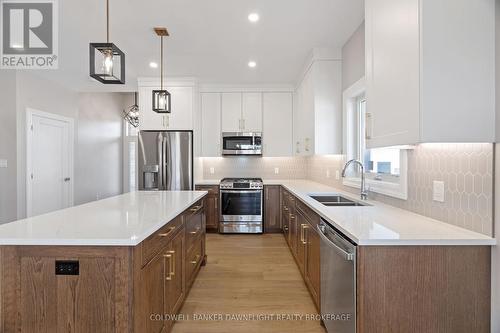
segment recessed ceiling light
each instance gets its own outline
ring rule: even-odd
[[[255,68],[257,65],[258,64],[254,61],[249,61],[248,63],[248,67],[253,68]]]
[[[255,23],[255,22],[259,21],[260,17],[259,14],[255,13],[250,13],[248,16],[248,20],[251,22]]]
[[[158,68],[158,64],[155,62],[150,62],[149,66],[152,68]]]

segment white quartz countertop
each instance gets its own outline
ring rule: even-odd
[[[306,180],[264,180],[264,185],[279,185],[283,186],[319,215],[331,225],[336,228],[358,245],[464,245],[496,245],[496,239],[478,233],[401,209],[375,201],[365,201],[371,206],[339,207],[327,207],[308,196],[312,195],[339,194],[359,202],[359,197],[354,194],[344,192],[332,187]],[[200,182],[195,182],[199,185],[217,185],[219,180],[207,180]]]
[[[87,246],[135,246],[159,229],[206,195],[207,191],[158,191],[142,192],[129,193],[89,203],[22,220],[0,225],[0,245],[64,245]]]

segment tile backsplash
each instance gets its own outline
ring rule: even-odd
[[[493,144],[422,144],[408,151],[408,200],[403,200],[375,193],[370,193],[370,198],[404,209],[491,236],[493,232],[493,214],[494,148]],[[336,172],[341,170],[344,162],[344,157],[340,155],[326,156],[269,158],[242,157],[226,158],[203,158],[203,179],[220,179],[226,177],[260,177],[266,179],[308,179],[354,193],[359,193],[359,189],[344,186],[341,179],[336,179]],[[445,182],[445,203],[432,201],[433,180]]]
[[[307,178],[307,158],[303,157],[284,157],[280,158],[268,157],[217,157],[213,158],[202,158],[203,164],[203,175],[204,179],[221,179],[225,177],[259,177],[265,179],[303,179]]]
[[[484,234],[491,236],[493,232],[493,169],[494,161],[493,144],[423,144],[408,152],[408,200],[403,200],[375,193],[370,193],[370,198],[407,210]],[[312,180],[358,194],[360,189],[344,186],[341,179],[337,180],[334,176],[336,170],[341,170],[344,162],[343,156],[315,156],[308,159],[308,178]],[[435,180],[445,182],[445,203],[437,202],[432,200],[433,191],[432,187]],[[331,178],[326,178],[327,170],[330,170]]]

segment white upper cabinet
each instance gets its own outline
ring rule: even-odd
[[[202,130],[201,128],[202,136],[202,157],[217,157],[221,156],[221,93],[201,93],[201,121]]]
[[[177,84],[167,84],[166,89],[171,93],[171,113],[167,114],[158,114],[152,110],[152,91],[159,88],[159,80],[153,79],[139,80],[139,98],[140,130],[193,130],[194,126],[193,119],[193,115],[195,94],[193,84],[185,82]]]
[[[224,92],[222,95],[222,132],[262,132],[262,92]]]
[[[238,92],[235,93],[232,92],[228,93],[222,93],[222,132],[240,132],[242,123],[242,94]]]
[[[263,93],[263,155],[267,157],[274,157],[293,156],[292,141],[293,143],[293,96],[291,92],[281,92],[277,93]]]
[[[367,144],[370,148],[428,142],[494,142],[495,96],[494,88],[495,40],[495,0],[472,1],[466,0],[366,0],[366,54]]]
[[[313,60],[298,87],[295,95],[296,97],[294,113],[294,154],[300,156],[305,156],[317,154],[340,154],[342,151],[342,125],[341,94],[342,90],[341,79],[341,60]]]
[[[263,122],[262,114],[262,93],[258,92],[254,93],[242,93],[242,130],[246,132],[262,132],[262,120]]]

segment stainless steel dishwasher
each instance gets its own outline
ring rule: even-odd
[[[317,226],[321,239],[320,258],[321,256],[321,313],[324,324],[328,333],[352,333],[356,332],[356,246],[350,242],[342,235],[322,220]]]

